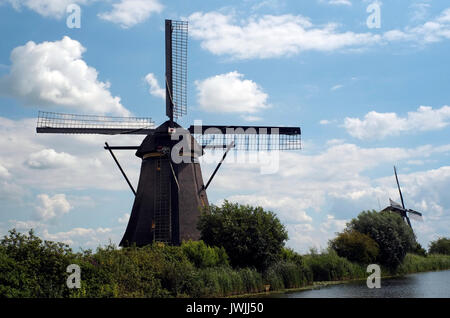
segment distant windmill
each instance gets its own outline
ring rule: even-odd
[[[301,131],[299,127],[237,126],[218,126],[192,125],[186,130],[173,120],[187,114],[187,40],[188,24],[184,21],[165,20],[165,30],[166,68],[165,72],[166,100],[166,115],[170,118],[155,129],[152,119],[148,118],[94,116],[39,112],[37,128],[37,133],[88,134],[98,134],[115,135],[120,134],[147,135],[140,146],[109,146],[106,142],[104,148],[109,151],[133,193],[135,197],[130,219],[120,245],[125,246],[132,244],[142,246],[157,241],[177,245],[184,240],[199,239],[200,234],[196,226],[201,212],[201,208],[208,206],[206,190],[230,149],[264,151],[301,149]],[[112,150],[137,150],[135,155],[142,159],[140,175],[137,190],[134,189],[114,154]],[[198,158],[204,154],[204,149],[217,149],[225,150],[223,157],[205,186],[203,181]],[[181,162],[174,160],[174,156],[180,158],[188,159]],[[184,142],[184,146],[179,146],[180,137]]]
[[[412,229],[411,223],[409,218],[411,217],[413,219],[419,221],[423,221],[421,213],[411,209],[406,209],[405,206],[397,175],[396,167],[394,165],[394,172],[398,188],[401,201],[401,205],[398,203],[394,201],[389,198],[390,204],[389,206],[382,210],[383,211],[388,211],[392,212],[397,213],[405,220]]]

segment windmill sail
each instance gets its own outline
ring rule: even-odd
[[[296,150],[301,149],[301,129],[298,127],[282,127],[260,126],[190,126],[189,131],[195,138],[200,145],[205,148],[226,148],[230,143],[234,143],[234,149],[239,150],[260,151],[283,150]]]
[[[166,20],[165,30],[166,42],[166,115],[172,120],[181,117],[187,113],[187,53],[188,31],[188,21],[182,21]]]
[[[414,210],[408,209],[407,213],[410,218],[414,220],[423,222],[423,218],[421,213]]]
[[[410,223],[410,218],[419,221],[423,221],[421,213],[411,209],[406,209],[405,206],[397,174],[396,168],[394,165],[394,172],[398,189],[401,201],[401,204],[396,202],[389,198],[389,201],[390,205],[382,210],[380,211],[383,212],[387,212],[387,211],[396,213],[400,215],[408,224],[412,229],[411,221]]]
[[[154,123],[151,118],[131,117],[118,117],[108,116],[86,115],[67,114],[61,113],[39,111],[36,129],[37,133],[50,133],[73,134],[104,134],[108,135],[125,134],[139,134],[146,135],[153,131]]]

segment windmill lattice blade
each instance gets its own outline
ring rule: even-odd
[[[120,134],[139,134],[146,135],[153,131],[154,123],[151,118],[135,117],[120,117],[106,116],[69,114],[50,112],[46,112],[40,111],[38,114],[37,126],[36,131],[39,133],[51,133],[74,134],[105,134],[109,135]]]
[[[167,20],[166,30],[166,88],[166,112],[169,117],[179,118],[187,114],[187,54],[188,32],[188,21],[183,21]]]
[[[407,212],[409,217],[414,220],[423,222],[423,218],[421,213],[410,209]]]
[[[296,150],[301,149],[301,131],[299,127],[274,127],[252,126],[191,126],[189,129],[190,133],[194,136],[199,144],[205,148],[225,148],[232,142],[234,142],[234,149],[238,150],[259,151],[284,150]]]
[[[404,202],[403,197],[400,186],[397,174],[396,168],[394,165],[394,172],[396,180],[396,182],[397,184],[400,197],[403,209],[405,209],[405,205]]]

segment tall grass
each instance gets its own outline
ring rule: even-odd
[[[314,281],[333,281],[353,279],[363,278],[366,277],[365,268],[364,266],[351,262],[345,258],[339,256],[332,250],[319,254],[314,253],[304,256],[305,262],[312,272]]]
[[[450,255],[432,254],[426,256],[426,257],[413,254],[407,254],[403,262],[397,270],[397,274],[404,274],[429,271],[443,270],[450,269]]]

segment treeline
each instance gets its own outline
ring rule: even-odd
[[[179,246],[171,246],[158,243],[139,248],[135,247],[121,248],[111,245],[100,247],[94,252],[89,250],[75,253],[65,244],[43,241],[31,231],[27,234],[22,234],[12,230],[0,243],[0,297],[220,297],[265,291],[265,285],[270,284],[272,290],[304,286],[311,283],[313,275],[303,263],[294,261],[287,258],[275,264],[262,273],[253,268],[232,268],[226,253],[222,248],[207,246],[203,241],[195,242],[186,242]],[[81,288],[68,289],[66,282],[69,275],[66,270],[70,264],[78,264],[81,270]]]
[[[31,230],[28,234],[22,234],[12,229],[0,242],[0,297],[222,297],[262,292],[268,289],[273,291],[304,287],[320,281],[336,281],[367,278],[366,268],[371,262],[382,265],[382,274],[386,276],[432,270],[450,269],[450,248],[448,239],[443,238],[431,243],[429,252],[438,254],[430,254],[418,245],[412,232],[399,216],[392,213],[364,212],[350,222],[345,230],[330,241],[328,249],[321,252],[312,249],[308,255],[301,255],[283,246],[287,238],[286,230],[275,215],[258,207],[244,206],[227,202],[220,207],[212,207],[210,211],[202,216],[199,225],[203,240],[185,242],[180,246],[173,246],[157,243],[140,248],[136,247],[120,248],[110,244],[95,251],[87,250],[75,253],[66,244],[40,240]],[[69,289],[65,283],[69,275],[66,271],[69,264],[77,264],[81,270],[81,288]]]

